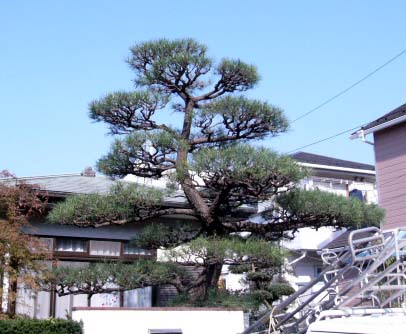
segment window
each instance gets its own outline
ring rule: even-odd
[[[87,251],[87,247],[86,240],[80,239],[68,239],[66,238],[62,239],[57,238],[59,239],[56,239],[56,245],[55,250],[61,252],[78,252],[83,253]]]
[[[315,265],[314,268],[314,276],[317,277],[322,273],[323,269],[323,267],[319,265]]]
[[[121,246],[120,242],[104,241],[90,240],[90,255],[103,256],[120,256],[120,246]]]
[[[29,241],[28,246],[32,252],[52,252],[53,250],[53,244],[54,246],[53,238],[44,238],[40,237],[40,238],[33,240]]]
[[[52,251],[53,247],[53,238],[39,238],[41,246],[44,250],[48,251]]]
[[[357,189],[354,189],[349,192],[349,197],[351,197],[359,199],[361,201],[365,201],[365,199],[362,191]]]
[[[123,306],[126,307],[152,307],[152,287],[147,287],[145,288],[141,288],[132,290],[124,291],[123,296]]]
[[[149,250],[138,248],[130,243],[126,242],[123,246],[123,253],[127,255],[151,255],[153,254],[151,250]]]

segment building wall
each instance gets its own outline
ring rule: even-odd
[[[42,241],[46,241],[47,249],[52,252],[54,259],[54,265],[61,267],[66,267],[77,268],[89,265],[90,261],[103,262],[111,258],[129,261],[136,261],[138,255],[129,255],[124,254],[124,248],[120,246],[120,242],[104,240],[87,240],[85,249],[79,248],[80,250],[71,247],[72,243],[66,242],[58,245],[72,248],[67,252],[68,248],[63,248],[63,251],[58,251],[56,240],[61,240],[70,241],[75,239],[69,238],[41,238]],[[58,296],[45,291],[34,291],[20,282],[17,289],[16,312],[18,314],[41,319],[53,316],[57,318],[67,318],[71,316],[73,307],[82,307],[88,305],[87,294]],[[122,292],[122,297],[119,292],[93,295],[90,301],[90,306],[95,307],[152,307],[152,300],[153,294],[151,286]],[[155,252],[149,255],[146,250],[139,250],[140,258],[154,256]],[[7,304],[7,294],[3,296],[3,310],[6,310]],[[48,260],[45,264],[51,267],[53,262]]]
[[[282,246],[294,251],[291,257],[287,261],[293,261],[306,251],[306,256],[291,267],[286,270],[284,277],[295,289],[298,289],[312,280],[317,277],[319,272],[323,266],[320,256],[315,251],[322,249],[330,242],[346,231],[345,229],[339,230],[329,227],[322,227],[316,230],[312,228],[303,228],[297,231],[293,240],[283,240],[281,243]],[[348,197],[351,190],[356,189],[362,191],[364,199],[367,203],[377,203],[377,193],[373,176],[369,176],[363,179],[359,176],[352,176],[348,175],[346,179],[340,178],[340,175],[335,175],[330,171],[331,177],[317,176],[312,176],[303,180],[301,186],[307,190],[318,190],[336,194],[341,196]],[[313,287],[309,293],[316,292],[324,284],[318,283]],[[318,170],[312,172],[319,175],[324,171]],[[309,295],[302,297],[302,301],[310,296]],[[319,297],[313,301],[317,304]]]
[[[406,227],[406,123],[403,123],[374,133],[376,166],[377,174],[379,201],[380,206],[386,210],[385,222],[382,228],[389,229],[400,227]]]

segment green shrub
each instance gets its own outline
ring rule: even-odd
[[[36,319],[9,319],[7,320],[0,320],[0,333],[3,334],[83,334],[83,328],[82,324],[71,320],[53,319],[42,320]]]

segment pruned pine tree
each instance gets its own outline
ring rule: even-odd
[[[134,223],[145,221],[151,222],[137,240],[139,247],[168,248],[183,245],[170,253],[169,260],[201,268],[199,279],[183,280],[184,286],[177,285],[179,291],[188,293],[191,298],[208,298],[210,289],[217,289],[222,265],[238,266],[238,270],[254,272],[264,271],[269,284],[259,284],[261,274],[251,274],[251,280],[263,289],[271,289],[272,278],[282,263],[285,253],[269,242],[283,238],[287,231],[295,231],[303,227],[359,227],[365,224],[377,225],[382,218],[382,212],[375,206],[365,204],[359,201],[317,191],[304,191],[298,188],[298,183],[308,173],[288,156],[250,143],[277,136],[288,129],[288,120],[281,109],[266,102],[246,97],[244,93],[259,82],[260,77],[255,66],[236,59],[225,58],[216,63],[207,53],[207,47],[192,39],[159,40],[134,44],[127,62],[135,75],[135,91],[111,93],[90,103],[90,119],[108,124],[110,134],[117,136],[109,152],[97,162],[98,171],[115,178],[121,178],[129,174],[154,179],[168,177],[182,189],[189,205],[185,208],[164,207],[163,193],[155,189],[119,185],[108,195],[83,195],[70,198],[56,207],[50,215],[51,221],[82,226],[95,226]],[[175,227],[152,223],[153,219],[171,214],[181,215],[199,224]],[[269,203],[266,210],[252,218],[246,213],[260,202]],[[159,121],[162,114],[174,115],[171,125]]]
[[[180,267],[173,263],[163,263],[146,260],[139,260],[131,264],[127,264],[118,262],[110,262],[94,263],[73,268],[71,267],[57,267],[51,270],[44,271],[36,278],[36,282],[44,291],[55,291],[59,297],[70,295],[87,295],[88,306],[91,306],[91,297],[96,294],[113,293],[165,284],[169,284],[179,288],[182,292],[188,278]]]

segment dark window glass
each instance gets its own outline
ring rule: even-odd
[[[59,238],[61,239],[56,239],[56,251],[67,252],[82,252],[80,253],[86,252],[86,240],[80,239],[75,239]]]
[[[349,196],[352,197],[359,199],[359,200],[364,201],[364,197],[362,191],[357,189],[353,189],[353,190],[349,192]]]
[[[124,243],[123,252],[128,255],[152,255],[152,251],[150,250],[143,249],[139,248],[134,245],[130,243]]]

